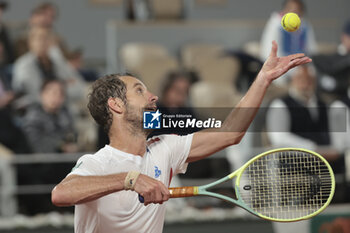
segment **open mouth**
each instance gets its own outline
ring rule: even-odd
[[[155,106],[149,106],[144,109],[146,111],[156,111],[157,109],[157,107]]]

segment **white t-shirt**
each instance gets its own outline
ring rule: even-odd
[[[93,155],[89,154],[82,156],[77,162],[77,164],[70,174],[86,176],[106,175],[131,171],[129,170],[139,171],[144,174],[163,182],[168,187],[173,175],[186,172],[187,166],[186,160],[190,150],[193,134],[185,136],[167,135],[158,136],[153,138],[148,141],[147,151],[144,156],[136,156],[116,149],[108,145],[103,148]],[[165,213],[165,204],[152,204],[145,206],[139,202],[137,192],[130,191],[122,191],[110,194],[93,201],[81,204],[75,206],[75,233],[109,233],[113,232],[124,233],[146,232],[153,233],[161,233],[163,228]]]
[[[267,135],[273,147],[300,147],[305,148],[310,150],[314,150],[317,148],[317,144],[311,140],[300,136],[290,131],[291,127],[291,118],[290,113],[286,104],[280,99],[275,99],[271,103],[266,115],[266,121]],[[317,108],[317,100],[310,102],[307,107],[310,112],[311,116],[317,117],[312,111]]]
[[[343,102],[339,100],[337,100],[331,104],[329,110],[329,121],[330,131],[332,146],[337,149],[341,152],[345,152],[350,146],[350,126],[349,122],[350,110],[348,106]]]

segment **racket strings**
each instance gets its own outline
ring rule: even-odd
[[[259,213],[270,218],[287,219],[299,218],[313,213],[322,207],[327,201],[331,194],[332,186],[332,178],[327,166],[320,158],[309,153],[297,151],[286,151],[269,154],[258,159],[246,168],[242,175],[241,180],[240,194],[242,199],[250,208]]]

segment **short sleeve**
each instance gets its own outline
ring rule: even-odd
[[[174,173],[173,175],[186,172],[188,163],[186,163],[190,150],[192,142],[193,134],[190,134],[185,136],[169,135],[164,135],[164,140],[170,150],[170,162]]]
[[[72,171],[67,175],[76,175],[87,176],[102,175],[103,173],[103,168],[102,164],[98,159],[96,155],[87,154],[78,159],[77,163],[76,164],[72,169]]]

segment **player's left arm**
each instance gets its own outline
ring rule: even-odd
[[[228,116],[223,123],[221,129],[214,132],[204,131],[198,132],[194,134],[190,151],[187,162],[192,162],[206,157],[231,145],[239,143],[255,116],[260,106],[267,89],[272,81],[276,79],[294,67],[311,62],[310,58],[301,53],[282,57],[277,57],[277,43],[273,41],[271,52],[268,58],[264,64],[258,75],[246,94]]]

